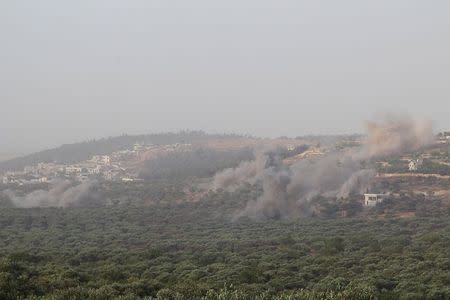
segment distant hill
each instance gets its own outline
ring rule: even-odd
[[[152,144],[159,145],[181,143],[201,144],[216,139],[247,139],[244,136],[231,134],[227,135],[217,135],[207,134],[201,131],[182,131],[177,133],[164,133],[141,135],[125,135],[94,140],[78,143],[63,145],[57,148],[46,150],[4,161],[0,161],[0,172],[4,172],[10,170],[20,170],[29,165],[34,165],[41,162],[73,163],[89,159],[95,155],[103,155],[122,150],[129,149],[136,143]]]

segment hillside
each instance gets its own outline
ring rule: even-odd
[[[152,137],[151,143],[162,145],[145,150],[132,158],[128,164],[142,165],[142,181],[105,180],[78,182],[50,182],[35,184],[0,184],[0,299],[210,299],[331,299],[447,299],[450,294],[448,246],[450,241],[450,215],[449,181],[447,177],[420,173],[434,170],[420,169],[416,172],[407,172],[408,158],[417,157],[437,163],[449,162],[448,145],[444,143],[382,158],[403,173],[368,173],[361,167],[383,165],[377,158],[370,162],[350,164],[342,159],[341,148],[358,150],[356,141],[345,139],[327,148],[316,141],[305,145],[305,140],[282,139],[266,140],[234,136],[214,136],[198,132]],[[131,147],[135,142],[150,143],[143,138],[126,136],[66,146],[49,151],[68,155],[82,148],[86,155]],[[390,194],[374,207],[364,205],[363,189],[354,189],[345,196],[319,192],[342,182],[335,179],[345,176],[344,186],[349,186],[348,182],[362,183],[366,177],[353,175],[370,175],[371,190]],[[298,202],[301,190],[319,191],[305,202]],[[279,147],[261,152],[249,149],[256,144]],[[297,181],[298,192],[289,194],[287,183]],[[295,201],[288,214],[284,208],[291,201]],[[180,149],[172,147],[174,143],[181,143]]]
[[[94,140],[79,143],[67,144],[61,146],[57,148],[45,150],[28,155],[0,162],[0,173],[10,170],[18,170],[22,169],[26,166],[41,163],[56,162],[61,164],[78,162],[89,159],[95,155],[103,155],[131,148],[136,143],[159,145],[181,143],[199,144],[214,140],[220,139],[221,141],[241,139],[246,139],[246,137],[238,135],[217,135],[207,134],[201,131],[182,131],[177,133],[164,133],[141,135],[125,135]]]

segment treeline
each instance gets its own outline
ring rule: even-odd
[[[336,219],[304,219],[288,221],[255,222],[244,219],[232,223],[226,213],[235,210],[241,194],[209,194],[208,200],[195,203],[163,204],[148,207],[118,206],[106,208],[74,209],[1,209],[0,214],[0,299],[205,299],[448,299],[450,295],[448,246],[450,242],[449,211],[442,210],[437,214],[410,219],[376,218],[376,210],[364,218]]]

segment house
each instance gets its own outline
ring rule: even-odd
[[[91,175],[96,175],[100,174],[101,168],[102,167],[98,165],[94,167],[87,168],[88,173]]]
[[[144,150],[144,146],[142,144],[136,143],[133,146],[133,151],[137,153]]]
[[[82,172],[82,168],[78,166],[68,165],[70,166],[66,166],[65,171],[67,176],[68,175],[80,173]]]
[[[84,181],[90,180],[89,179],[89,174],[83,173],[79,174],[76,177],[76,179],[83,182]]]
[[[378,204],[383,202],[386,195],[382,194],[364,194],[364,206],[369,207],[374,207]]]
[[[134,182],[135,181],[134,178],[126,177],[122,177],[122,182]]]
[[[414,172],[418,170],[418,167],[416,162],[414,161],[410,161],[408,165],[408,168],[410,172]]]
[[[285,148],[287,148],[287,151],[291,152],[295,150],[296,148],[296,146],[294,145],[289,145]]]
[[[444,143],[448,143],[446,142],[450,141],[450,132],[442,132],[438,134],[438,138],[439,142]]]
[[[92,157],[90,161],[96,163],[104,165],[109,165],[111,162],[111,157],[108,155],[96,155]]]
[[[422,165],[423,161],[419,159],[415,160],[410,160],[408,166],[408,168],[410,172],[414,172],[418,171],[419,167]]]
[[[109,165],[111,162],[111,157],[108,155],[104,155],[102,156],[101,157],[101,163],[103,163],[105,165]]]

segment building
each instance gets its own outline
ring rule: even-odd
[[[144,150],[145,149],[143,145],[138,143],[135,143],[133,146],[133,151],[135,152],[139,152]]]
[[[109,165],[111,162],[111,157],[108,155],[96,155],[92,157],[90,161],[96,163],[104,165]]]
[[[97,165],[98,166],[87,168],[88,173],[91,175],[96,175],[100,174],[101,168],[101,167]]]
[[[128,177],[122,177],[122,182],[133,182],[136,180],[134,178]]]
[[[101,163],[103,163],[105,165],[109,165],[111,162],[111,157],[108,155],[104,155],[102,156],[101,157]]]
[[[66,175],[78,174],[82,172],[82,168],[78,166],[70,165],[68,167],[67,165],[65,169]]]
[[[289,150],[290,152],[295,151],[296,147],[295,145],[289,145],[286,147],[288,152]]]
[[[410,161],[408,165],[408,168],[410,172],[414,172],[418,170],[418,167],[415,161]]]
[[[382,194],[364,194],[364,206],[369,207],[373,207],[377,205],[378,204],[383,202],[386,195]]]
[[[89,175],[85,173],[81,173],[83,174],[78,174],[76,177],[77,180],[81,181],[85,181],[89,180]]]
[[[416,160],[410,160],[408,166],[408,168],[410,172],[414,172],[418,171],[418,170],[422,164],[423,162],[423,161],[418,159]]]

